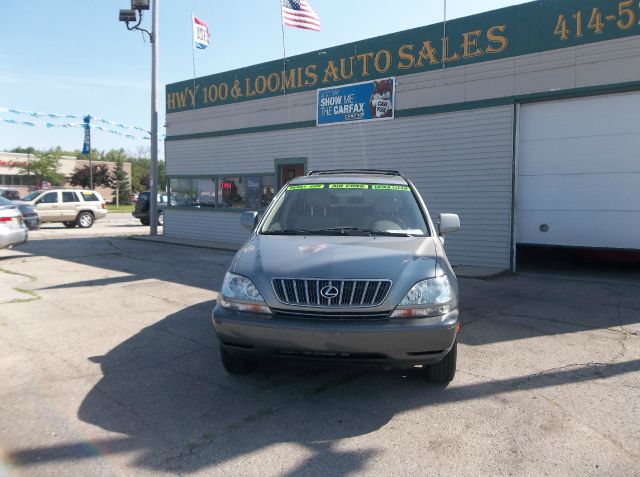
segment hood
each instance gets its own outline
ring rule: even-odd
[[[272,278],[372,279],[389,279],[396,282],[402,277],[414,281],[435,276],[436,260],[436,249],[432,237],[378,237],[344,236],[282,236],[254,235],[252,239],[239,251],[230,267],[230,271],[249,277],[253,280],[270,282]]]

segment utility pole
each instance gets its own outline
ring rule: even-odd
[[[157,203],[158,181],[158,123],[157,100],[157,83],[159,36],[159,18],[158,14],[159,0],[153,0],[152,5],[152,28],[151,35],[152,57],[151,100],[151,179],[150,202],[150,236],[157,236]]]
[[[30,158],[30,154],[31,153],[27,152],[27,173],[28,177],[27,182],[27,189],[29,193],[32,190],[31,185],[31,175]]]
[[[158,163],[158,126],[157,95],[159,35],[159,0],[152,0],[151,4],[152,16],[152,27],[150,32],[140,27],[142,20],[142,12],[150,9],[150,0],[131,0],[131,9],[121,9],[119,13],[119,21],[125,22],[127,29],[131,31],[141,31],[148,34],[151,44],[152,58],[151,91],[151,142],[150,201],[149,205],[150,223],[150,235],[153,236],[157,235],[157,209],[158,175],[157,169]],[[134,26],[130,26],[130,22],[136,22]]]

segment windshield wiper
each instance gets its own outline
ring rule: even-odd
[[[408,237],[412,235],[404,232],[394,232],[388,231],[374,230],[366,228],[350,227],[337,227],[335,228],[331,228],[316,230],[314,232],[321,234],[357,235],[384,236],[393,236]]]
[[[339,235],[362,236],[387,236],[406,237],[415,236],[405,232],[394,232],[390,231],[374,230],[366,228],[350,227],[336,227],[334,228],[329,228],[312,230],[304,229],[289,229],[279,230],[263,231],[262,235]]]
[[[261,232],[264,235],[313,235],[316,231],[309,230],[305,229],[285,229],[283,230],[270,230]]]

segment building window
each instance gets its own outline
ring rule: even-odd
[[[275,175],[263,175],[221,176],[185,178],[169,178],[169,188],[172,206],[190,206],[200,208],[238,209],[259,210],[269,205],[275,193]]]
[[[275,183],[275,176],[271,175],[262,176],[261,199],[261,207],[263,208],[269,205],[273,198],[274,197],[276,188]]]
[[[216,207],[216,178],[204,179],[199,178],[194,180],[195,185],[196,199],[195,198],[196,205],[203,207]]]
[[[236,176],[234,177],[220,177],[218,187],[218,207],[227,208],[237,208],[244,209],[246,201],[246,178]]]
[[[196,193],[193,187],[193,179],[189,178],[181,178],[177,179],[169,179],[169,188],[172,200],[172,205],[183,206],[190,206],[195,205]]]

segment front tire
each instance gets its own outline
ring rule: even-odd
[[[162,212],[160,213],[159,214],[157,220],[157,225],[162,226],[163,226],[164,222],[164,213]]]
[[[447,384],[453,380],[456,372],[457,352],[457,339],[452,348],[446,356],[439,362],[428,366],[427,371],[429,381],[435,384]]]
[[[140,219],[141,224],[144,226],[148,226],[150,222],[149,221],[149,220],[144,219]]]
[[[224,368],[229,374],[240,375],[249,374],[257,368],[257,363],[250,359],[240,355],[233,353],[221,347],[220,351],[221,361]]]
[[[78,216],[76,220],[76,223],[79,227],[84,228],[89,228],[93,225],[94,219],[93,215],[89,212],[84,211],[86,212],[81,212]]]

